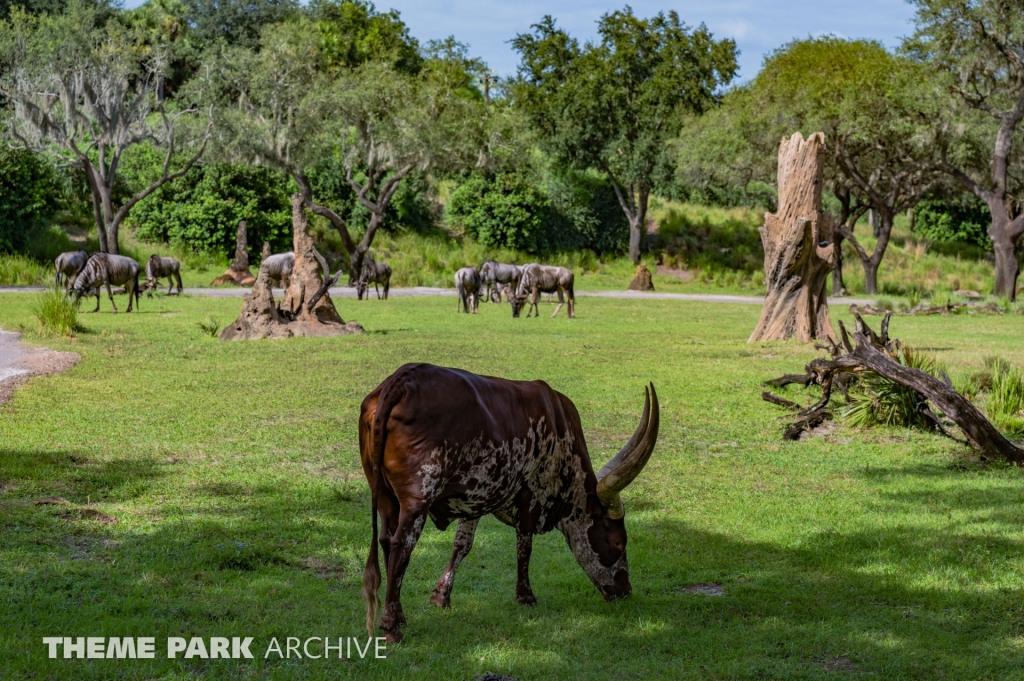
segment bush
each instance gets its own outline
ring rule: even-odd
[[[523,170],[486,176],[474,175],[461,184],[452,192],[446,207],[446,219],[451,226],[464,230],[471,237],[488,247],[514,249],[536,254],[586,250],[599,254],[623,252],[628,241],[628,225],[610,185],[604,180],[590,174],[570,171],[551,171],[539,180]]]
[[[849,392],[849,406],[843,414],[852,425],[865,427],[876,425],[907,427],[926,427],[927,423],[921,413],[921,398],[915,390],[871,372],[866,372],[858,378]],[[905,366],[921,370],[934,376],[939,373],[940,366],[934,357],[902,344],[898,349],[895,359]]]
[[[288,177],[281,172],[266,167],[234,164],[214,164],[194,168],[184,177],[166,185],[131,210],[130,221],[140,240],[168,243],[182,249],[228,258],[233,257],[238,220],[247,221],[250,256],[257,260],[264,241],[269,241],[274,252],[288,251],[292,245],[291,213]]]
[[[42,296],[39,304],[35,310],[34,315],[38,322],[40,335],[49,336],[59,336],[72,337],[80,328],[77,319],[77,308],[62,289],[56,288],[50,288]]]
[[[539,237],[543,224],[554,216],[550,200],[522,173],[500,173],[490,177],[474,176],[453,191],[446,209],[446,216],[450,224],[463,230],[475,240],[486,246],[494,248],[506,248],[537,252],[544,240]]]
[[[29,247],[48,231],[46,223],[59,209],[61,192],[52,167],[37,155],[28,151],[13,150],[0,144],[0,252],[17,253],[29,253]]]
[[[990,251],[992,246],[987,230],[991,220],[989,211],[983,202],[972,194],[965,194],[954,199],[941,200],[931,199],[921,201],[914,210],[914,219],[913,230],[915,234],[935,242],[946,243],[956,242],[974,245]]]

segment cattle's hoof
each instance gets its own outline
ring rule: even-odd
[[[450,608],[450,598],[447,596],[435,591],[430,598],[429,602],[434,605],[443,608]]]
[[[400,630],[396,628],[395,630],[382,629],[385,639],[387,643],[396,644],[401,642],[404,637]]]
[[[532,593],[528,593],[523,595],[517,594],[516,597],[517,602],[524,605],[535,605],[537,601],[536,597]]]

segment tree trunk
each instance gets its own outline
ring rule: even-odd
[[[231,265],[222,275],[211,282],[211,286],[235,284],[241,286],[251,286],[255,284],[255,280],[250,271],[247,241],[247,225],[243,219],[238,224],[236,235],[236,247],[234,259]]]
[[[634,215],[629,221],[629,227],[630,231],[629,238],[629,257],[633,265],[638,265],[640,262],[644,232],[644,225],[642,224],[638,215]]]
[[[869,259],[869,260],[862,261],[865,279],[865,293],[869,295],[873,295],[877,293],[877,280],[878,264]]]
[[[878,239],[880,233],[880,225],[878,213],[876,209],[872,208],[869,211],[869,226],[871,227],[873,236]]]
[[[293,247],[295,262],[289,285],[279,307],[274,303],[270,281],[265,270],[261,268],[251,293],[245,295],[241,314],[235,322],[225,328],[221,335],[222,340],[281,338],[296,336],[330,336],[364,332],[361,326],[353,322],[346,324],[341,318],[324,286],[323,272],[309,231],[303,194],[294,194],[292,198],[293,220]]]
[[[842,253],[842,246],[843,236],[837,232],[834,232],[834,239],[835,267],[832,272],[832,296],[844,296],[846,292],[845,284],[843,280],[842,269],[843,264]]]
[[[1012,220],[1007,217],[1009,213],[1006,206],[994,200],[988,202],[993,219],[988,232],[993,242],[995,261],[995,276],[994,295],[1005,297],[1012,301],[1016,299],[1016,286],[1019,273],[1019,266],[1016,255],[1016,243],[1024,230],[1024,214]]]
[[[822,174],[825,139],[823,133],[817,133],[805,140],[799,132],[780,144],[778,167],[778,209],[776,213],[766,213],[764,225],[759,229],[764,247],[767,293],[760,320],[749,341],[780,340],[794,337],[803,342],[818,339],[835,340],[828,309],[826,287],[829,272],[833,270],[835,259],[832,218],[821,209]]]

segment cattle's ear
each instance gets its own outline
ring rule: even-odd
[[[589,516],[596,518],[604,517],[606,515],[606,510],[596,494],[591,493],[587,495],[586,511]]]

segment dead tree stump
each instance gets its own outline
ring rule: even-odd
[[[238,319],[221,332],[221,340],[284,338],[296,336],[331,336],[365,332],[356,322],[345,323],[338,313],[328,292],[323,291],[323,270],[315,251],[312,238],[308,231],[308,224],[303,197],[296,193],[292,198],[295,264],[283,301],[278,307],[273,297],[270,280],[265,270],[261,269],[251,292],[245,295],[242,311]],[[320,297],[311,301],[318,292]]]
[[[647,291],[653,291],[654,287],[651,273],[647,268],[646,264],[642,263],[637,267],[635,275],[628,287],[628,290]]]
[[[822,173],[824,149],[824,134],[819,132],[805,140],[797,131],[792,137],[781,141],[778,162],[778,209],[776,213],[766,213],[764,225],[759,229],[764,247],[767,294],[759,322],[748,341],[782,340],[794,337],[803,342],[814,340],[835,340],[827,304],[826,281],[835,264],[832,219],[822,211]]]
[[[234,259],[229,268],[212,282],[210,286],[228,285],[251,286],[255,284],[256,279],[252,275],[249,268],[249,261],[247,241],[247,227],[245,221],[241,220],[238,224],[236,235],[236,249]]]

